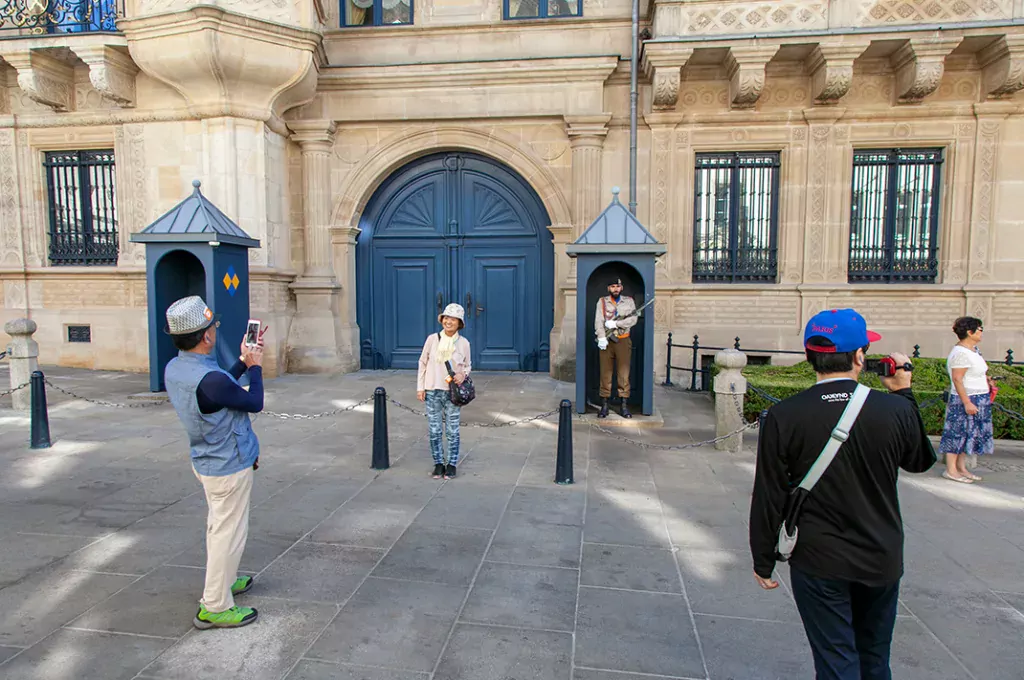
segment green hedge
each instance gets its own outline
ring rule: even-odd
[[[941,435],[945,414],[945,404],[940,397],[950,388],[945,359],[921,358],[913,360],[914,366],[913,388],[919,404],[923,405],[922,415],[929,434]],[[780,400],[806,389],[815,382],[815,375],[807,361],[791,366],[749,366],[742,371],[750,384]],[[1000,391],[995,402],[1010,410],[1024,414],[1024,367],[1012,367],[990,363],[989,376],[1003,378],[998,383]],[[994,416],[994,430],[996,438],[1024,440],[1024,422],[996,409]],[[755,420],[761,411],[770,407],[772,402],[749,391],[743,409],[748,420]],[[862,374],[862,382],[873,389],[884,389],[876,375]]]

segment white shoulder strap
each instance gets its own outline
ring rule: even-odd
[[[832,462],[842,445],[848,438],[851,430],[871,390],[866,386],[858,384],[845,409],[837,425],[833,430],[828,441],[817,459],[801,482],[799,487],[809,491],[813,488]]]

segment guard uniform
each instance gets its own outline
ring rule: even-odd
[[[613,370],[617,376],[618,384],[618,394],[624,405],[630,394],[631,328],[637,323],[638,315],[622,318],[636,311],[634,298],[621,294],[617,302],[610,294],[597,300],[595,319],[595,334],[598,339],[608,337],[608,348],[599,351],[600,376],[600,386],[599,395],[603,400],[611,396]],[[605,321],[616,319],[616,329],[607,329]]]

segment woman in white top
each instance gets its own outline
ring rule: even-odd
[[[948,356],[947,367],[952,387],[947,408],[944,428],[938,451],[946,456],[946,469],[942,477],[961,483],[972,483],[982,479],[966,469],[966,455],[971,454],[991,454],[994,449],[991,392],[994,383],[987,377],[988,365],[977,349],[983,334],[982,320],[972,317],[962,317],[955,321],[953,329],[959,340]]]
[[[452,379],[460,385],[471,371],[471,350],[469,341],[458,333],[464,326],[464,307],[454,303],[448,305],[437,318],[443,329],[427,337],[420,357],[417,381],[417,398],[426,403],[430,449],[434,461],[433,478],[450,479],[456,477],[459,458],[460,430],[460,407],[452,403],[449,396],[448,380]],[[445,433],[447,437],[447,466],[443,458],[442,442]],[[450,364],[455,375],[451,379],[445,362]]]

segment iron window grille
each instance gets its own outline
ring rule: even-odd
[[[941,167],[943,159],[942,149],[885,149],[881,150],[859,150],[854,153],[850,227],[850,244],[848,278],[849,282],[935,282],[938,273],[937,238]]]
[[[124,0],[0,0],[0,34],[9,33],[22,33],[31,35],[88,32],[117,32],[116,20],[124,16]]]
[[[694,228],[693,281],[699,283],[730,282],[775,282],[777,278],[777,244],[780,153],[776,152],[735,152],[727,153],[698,154],[696,158]]]
[[[118,257],[118,238],[114,150],[50,152],[45,154],[44,166],[46,171],[49,206],[49,260],[52,265],[116,265]]]
[[[583,0],[503,0],[503,19],[508,20],[570,17],[581,17],[583,13]]]
[[[341,27],[348,27],[398,25],[406,25],[413,24],[414,10],[414,0],[340,0],[341,16]]]

